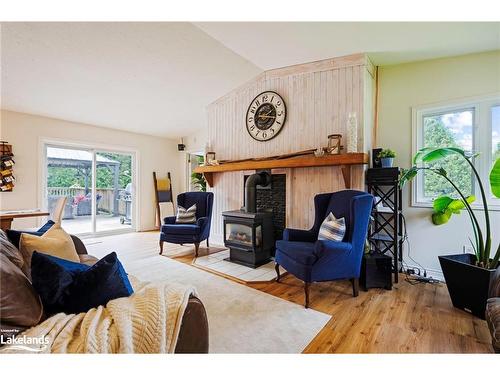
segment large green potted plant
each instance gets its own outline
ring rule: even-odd
[[[206,192],[206,185],[207,183],[205,178],[203,174],[199,173],[193,172],[190,177],[191,177],[191,183],[194,188],[198,189],[198,191]],[[192,157],[196,158],[195,161],[197,166],[205,164],[204,163],[204,156],[200,155],[192,155]]]
[[[454,306],[471,312],[476,316],[484,319],[486,302],[489,290],[495,271],[499,264],[500,252],[500,242],[495,252],[492,242],[492,231],[487,199],[483,183],[472,161],[479,155],[466,152],[459,148],[449,147],[441,148],[424,148],[418,151],[413,160],[413,166],[409,169],[403,171],[399,184],[403,186],[415,177],[419,171],[428,171],[434,173],[447,181],[457,193],[457,197],[441,196],[435,199],[433,203],[432,222],[436,225],[442,225],[448,222],[453,214],[458,214],[465,209],[470,217],[473,230],[474,238],[470,240],[474,253],[439,256],[439,260],[452,302]],[[484,227],[480,224],[477,216],[481,213],[472,209],[471,205],[476,199],[474,195],[466,196],[449,176],[445,169],[433,164],[453,155],[459,155],[464,158],[471,169],[478,183],[482,202],[482,212],[484,216]],[[495,162],[489,176],[492,195],[500,198],[500,157]],[[500,231],[497,227],[494,234],[498,235]]]
[[[203,175],[202,173],[197,173],[193,172],[191,175],[191,179],[192,185],[198,189],[199,191],[206,192],[206,180]]]

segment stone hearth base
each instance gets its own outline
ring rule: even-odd
[[[254,269],[223,260],[229,257],[229,249],[212,254],[196,258],[193,262],[194,266],[201,268],[210,272],[221,274],[246,282],[270,282],[276,279],[275,265],[273,261]],[[280,267],[280,271],[281,275],[285,275],[286,271]]]

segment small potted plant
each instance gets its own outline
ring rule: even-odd
[[[500,255],[500,244],[495,248],[492,239],[492,235],[498,235],[498,231],[491,228],[487,196],[482,182],[473,161],[478,154],[466,153],[463,149],[452,147],[443,148],[424,148],[417,152],[413,159],[413,166],[409,169],[403,171],[400,180],[400,187],[411,180],[422,170],[434,173],[447,181],[456,190],[456,196],[440,196],[433,201],[432,224],[441,225],[447,223],[454,214],[458,214],[465,209],[471,221],[474,238],[470,240],[474,254],[469,253],[448,255],[438,257],[452,302],[455,307],[463,309],[479,317],[484,319],[486,303],[490,286],[499,263]],[[445,169],[433,163],[453,155],[459,155],[465,159],[476,179],[480,189],[482,210],[473,210],[471,205],[476,199],[474,195],[466,196],[449,176]],[[495,162],[489,176],[491,192],[495,197],[500,198],[500,157]],[[479,221],[477,215],[484,214],[483,224]]]
[[[393,150],[389,149],[383,149],[378,155],[378,157],[381,161],[381,166],[384,168],[389,168],[393,166],[393,162],[395,157],[396,157],[396,153]]]

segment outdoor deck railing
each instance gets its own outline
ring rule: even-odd
[[[101,200],[100,200],[98,208],[100,212],[103,211],[109,213],[113,213],[114,188],[98,188],[96,193],[102,196]],[[47,189],[48,195],[61,196],[66,196],[70,198],[70,199],[74,199],[75,197],[85,195],[85,188],[63,187],[49,187]],[[119,200],[118,209],[120,215],[125,215],[125,202]],[[120,191],[125,189],[119,189]]]

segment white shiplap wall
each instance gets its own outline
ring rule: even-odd
[[[371,134],[364,129],[371,129],[372,118],[365,118],[365,114],[373,112],[366,106],[372,106],[373,66],[364,54],[350,56],[316,62],[264,72],[253,80],[222,97],[208,107],[208,140],[216,154],[217,159],[232,160],[283,154],[327,145],[327,135],[334,133],[343,134],[343,144],[345,144],[345,128],[349,112],[356,112],[358,119],[358,151],[369,151]],[[309,168],[287,169],[287,227],[306,228],[311,227],[314,215],[313,196],[319,193],[339,190],[345,188],[339,167],[322,167],[320,168]],[[245,124],[245,117],[248,106],[255,96],[266,90],[276,91],[283,97],[287,108],[287,120],[281,132],[272,140],[265,142],[257,142],[248,135]],[[222,211],[241,208],[243,201],[243,172],[215,173],[213,191],[215,195],[212,228],[212,236],[215,242],[222,241]],[[363,189],[363,167],[353,167],[352,187]]]

